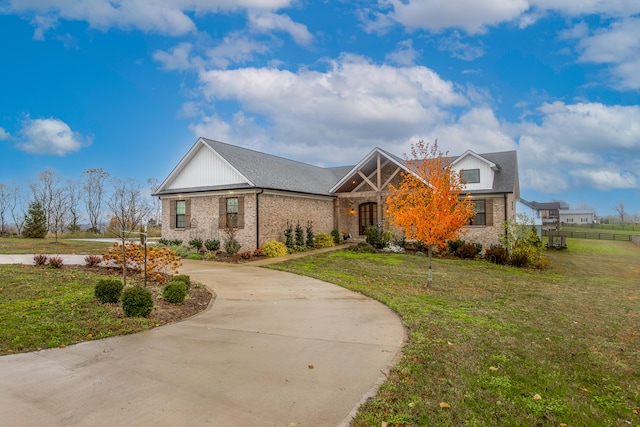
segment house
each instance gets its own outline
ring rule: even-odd
[[[518,200],[516,210],[518,214],[522,213],[534,221],[539,237],[542,237],[542,231],[556,230],[559,224],[560,210],[562,206],[560,202],[540,202],[532,201],[530,202],[523,199]]]
[[[559,219],[561,224],[576,225],[580,225],[593,224],[595,221],[595,213],[593,210],[583,209],[578,209],[574,210],[570,209],[564,209],[559,211]]]
[[[155,194],[162,200],[162,234],[164,238],[188,241],[194,238],[225,240],[225,233],[232,231],[244,250],[255,249],[271,239],[282,241],[287,223],[304,227],[311,221],[315,233],[329,233],[335,229],[362,240],[367,226],[379,224],[388,229],[389,225],[386,213],[386,200],[390,183],[398,187],[404,173],[410,173],[404,160],[380,148],[375,148],[356,165],[340,167],[320,167],[200,137],[160,186]],[[515,215],[515,203],[519,195],[516,151],[482,154],[468,151],[462,155],[451,159],[453,169],[462,173],[476,208],[476,215],[467,228],[466,240],[481,243],[486,246],[498,242],[503,222]]]

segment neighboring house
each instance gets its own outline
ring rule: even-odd
[[[517,206],[517,212],[526,214],[528,217],[533,219],[539,236],[542,237],[542,231],[553,230],[558,228],[559,214],[561,206],[560,202],[540,202],[532,201],[530,202],[519,198]]]
[[[560,224],[580,225],[593,224],[595,221],[595,212],[592,210],[578,210],[564,209],[559,211]]]
[[[334,229],[362,240],[366,227],[378,224],[389,229],[386,207],[389,185],[399,186],[403,173],[409,173],[404,160],[379,148],[375,148],[355,166],[323,168],[200,137],[160,186],[155,195],[162,200],[162,236],[168,239],[180,239],[186,242],[196,237],[223,241],[228,230],[234,230],[235,236],[244,250],[255,249],[271,239],[282,241],[286,224],[300,224],[304,229],[310,221],[315,233],[329,233]],[[515,202],[519,195],[516,151],[478,155],[470,150],[462,155],[451,159],[453,169],[462,173],[467,182],[467,189],[475,202],[477,214],[471,222],[464,239],[485,245],[496,244],[502,231],[502,223],[515,215]]]

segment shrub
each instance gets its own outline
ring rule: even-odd
[[[204,243],[205,248],[209,251],[216,251],[220,249],[220,241],[218,240],[207,239]]]
[[[89,255],[84,258],[86,265],[90,267],[94,267],[98,265],[102,260],[101,256],[95,255]]]
[[[253,256],[256,257],[260,257],[264,256],[264,255],[261,248],[256,248],[253,252]]]
[[[315,237],[316,243],[316,247],[321,248],[331,247],[335,246],[335,240],[334,236],[328,234],[320,233]]]
[[[123,284],[121,280],[114,278],[103,278],[98,280],[95,286],[94,294],[98,300],[102,303],[117,303],[120,299],[122,292],[123,288]]]
[[[57,256],[53,256],[49,258],[49,261],[48,266],[51,268],[61,268],[64,264],[62,257]]]
[[[447,249],[448,253],[453,254],[457,254],[458,249],[462,247],[465,243],[465,241],[460,239],[455,241],[449,240],[447,240]]]
[[[287,222],[287,226],[284,232],[285,242],[284,241],[285,246],[289,249],[293,249],[295,245],[293,237],[293,226]]]
[[[195,238],[189,241],[189,246],[199,251],[200,251],[203,246],[203,240],[200,238]]]
[[[340,233],[337,229],[335,229],[331,231],[331,235],[333,238],[335,246],[341,244]]]
[[[421,252],[423,253],[428,252],[428,250],[429,246],[422,241],[421,240],[417,240],[414,244],[415,249],[417,252]]]
[[[502,247],[493,245],[488,249],[486,249],[485,254],[485,258],[489,261],[498,264],[503,265],[507,263],[508,259],[508,255],[506,249]]]
[[[370,226],[365,229],[366,242],[373,246],[374,248],[381,249],[388,245],[387,234],[383,232],[382,228],[378,226]]]
[[[160,244],[163,245],[168,246],[170,245],[170,241],[168,239],[162,238],[160,238],[156,241]]]
[[[526,267],[529,263],[529,257],[527,253],[525,252],[521,252],[515,251],[511,253],[510,252],[508,259],[508,263],[516,267]]]
[[[306,232],[306,246],[310,248],[314,247],[315,243],[315,238],[313,228],[312,221],[308,221],[307,223]]]
[[[382,249],[383,252],[392,253],[403,253],[405,252],[405,248],[401,246],[396,245],[392,243],[390,243],[387,247],[383,248]]]
[[[295,246],[305,246],[304,231],[302,227],[299,223],[297,223],[295,229]]]
[[[478,243],[473,243],[473,244],[476,248],[476,250],[477,254],[481,254],[483,248],[482,244]]]
[[[178,304],[182,303],[186,297],[187,291],[186,287],[184,283],[180,281],[175,281],[171,280],[163,289],[162,295],[164,300],[171,303]]]
[[[147,276],[150,281],[163,282],[168,274],[176,273],[181,264],[181,260],[171,248],[149,245],[147,248]],[[145,249],[144,245],[137,243],[129,243],[126,247],[126,256],[125,261],[127,269],[133,272],[140,273],[143,271],[145,263]],[[122,245],[116,242],[112,247],[108,248],[103,254],[103,261],[107,261],[111,263],[116,267],[121,268],[123,263]]]
[[[267,257],[280,257],[288,255],[288,250],[285,244],[274,240],[269,240],[263,245],[262,249],[262,253]]]
[[[169,246],[181,246],[183,242],[181,239],[174,239],[169,241]]]
[[[47,255],[39,254],[35,255],[34,256],[34,261],[35,265],[42,266],[46,265],[49,259]]]
[[[127,317],[145,317],[149,315],[153,308],[153,300],[151,292],[148,290],[139,286],[135,286],[125,290],[122,294],[122,307],[124,312]]]
[[[188,256],[191,252],[187,247],[180,245],[174,246],[176,245],[173,245],[169,247],[175,254],[177,256],[181,258],[184,258]]]
[[[477,253],[477,249],[475,245],[469,243],[465,243],[460,246],[459,246],[455,252],[456,256],[457,256],[463,259],[472,259],[476,257]]]
[[[235,239],[231,238],[227,240],[224,243],[225,250],[228,255],[234,255],[238,253],[241,247],[240,243]]]
[[[251,258],[253,255],[253,251],[242,251],[244,252],[240,252],[239,255],[242,259],[247,260],[251,259]]]
[[[378,252],[376,248],[370,244],[365,242],[360,242],[356,245],[352,245],[347,249],[353,252],[360,253],[376,253]]]
[[[187,259],[192,260],[201,260],[202,258],[202,256],[198,253],[191,253],[187,255]]]
[[[180,282],[184,284],[187,290],[189,289],[191,285],[191,281],[190,276],[184,274],[180,274],[180,275],[173,276],[170,280],[170,282]]]

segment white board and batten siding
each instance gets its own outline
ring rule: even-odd
[[[205,187],[248,183],[246,179],[232,167],[219,155],[211,149],[203,145],[201,145],[186,164],[166,187],[167,190],[174,189]]]
[[[465,189],[470,191],[492,189],[493,187],[494,175],[494,171],[491,167],[490,163],[473,155],[467,155],[455,162],[453,168],[456,172],[460,172],[462,170],[467,170],[478,169],[480,174],[480,183],[467,183]]]

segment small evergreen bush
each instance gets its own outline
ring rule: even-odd
[[[186,247],[181,245],[172,245],[171,244],[170,249],[174,251],[176,256],[183,258],[188,256],[190,253],[189,248]]]
[[[262,248],[262,253],[267,257],[280,257],[288,255],[288,249],[284,243],[273,240],[268,240]]]
[[[228,255],[234,255],[238,253],[241,247],[240,243],[235,239],[231,238],[227,240],[224,243],[225,250]]]
[[[341,244],[340,233],[337,229],[335,229],[331,231],[331,235],[333,238],[335,246]]]
[[[151,312],[153,308],[153,298],[151,292],[148,290],[139,286],[135,286],[125,290],[122,294],[122,307],[124,312],[127,317],[147,317]]]
[[[175,281],[171,280],[163,289],[162,295],[164,300],[171,303],[178,304],[182,303],[186,297],[187,293],[186,287],[184,283],[180,281]]]
[[[365,230],[366,242],[373,246],[374,248],[378,249],[382,249],[388,245],[388,234],[383,232],[382,228],[377,226],[368,226]]]
[[[320,233],[315,237],[316,243],[316,247],[321,248],[331,247],[335,246],[335,241],[334,236],[328,234]]]
[[[183,242],[181,239],[174,239],[169,241],[169,246],[181,246]]]
[[[300,246],[305,246],[304,231],[302,227],[299,223],[296,224],[295,233],[295,246],[302,247]]]
[[[447,249],[448,253],[453,254],[457,254],[459,248],[461,248],[464,244],[465,246],[465,241],[460,239],[455,241],[449,240],[447,240]]]
[[[310,248],[313,248],[315,244],[315,238],[313,228],[312,221],[308,221],[307,223],[306,232],[306,246]]]
[[[366,242],[360,242],[356,245],[352,245],[347,249],[353,252],[360,253],[377,253],[378,251],[374,246]]]
[[[120,299],[123,289],[123,285],[121,280],[114,278],[103,278],[98,280],[95,286],[94,294],[98,300],[102,303],[117,303]]]
[[[168,246],[170,245],[170,241],[168,239],[162,238],[160,238],[157,240],[159,244],[163,245]]]
[[[218,240],[207,239],[204,243],[205,248],[209,251],[216,251],[220,249],[220,241]]]
[[[191,285],[191,281],[190,276],[184,274],[180,274],[180,275],[173,276],[170,280],[170,282],[180,282],[184,284],[187,290],[190,289]]]
[[[189,241],[189,246],[199,251],[200,251],[203,246],[203,240],[200,238],[195,238]]]
[[[284,232],[284,235],[285,239],[284,243],[287,248],[291,250],[295,247],[295,243],[293,237],[293,226],[287,222],[287,226]]]

